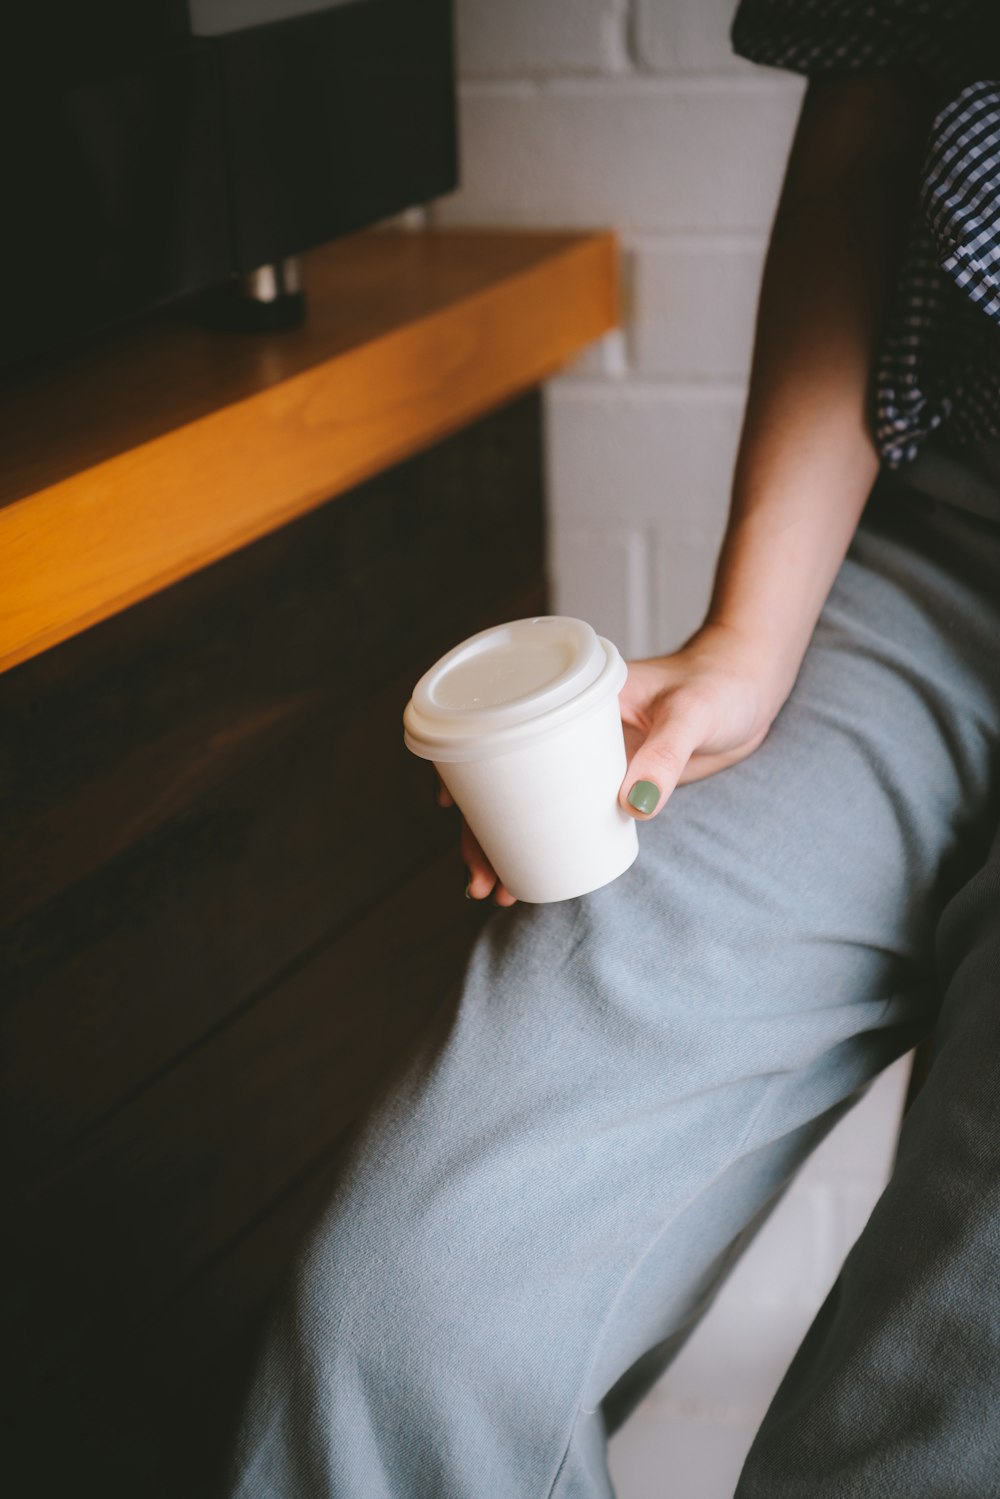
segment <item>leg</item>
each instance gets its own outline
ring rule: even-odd
[[[746,1464],[738,1491],[739,1499],[810,1494],[814,1499],[917,1495],[924,1499],[990,1499],[1000,1495],[1000,1422],[996,1419],[1000,1376],[1000,1123],[1000,831],[985,865],[947,906],[939,931],[939,964],[944,996],[929,1075],[904,1124],[897,1169],[776,1395]]]
[[[357,1136],[335,1200],[312,1242],[270,1334],[243,1429],[234,1492],[241,1499],[548,1499],[608,1499],[604,1437],[641,1358],[677,1343],[743,1240],[808,1151],[867,1082],[929,1023],[920,958],[952,861],[989,793],[989,740],[998,728],[987,655],[1000,618],[989,584],[1000,550],[938,510],[906,506],[871,518],[841,575],[792,698],[759,753],[718,777],[680,790],[663,816],[645,828],[639,863],[617,883],[578,902],[499,914],[478,944],[460,994]]]

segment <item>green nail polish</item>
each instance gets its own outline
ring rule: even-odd
[[[471,881],[465,886],[465,899],[474,899],[471,892]]]
[[[627,799],[630,805],[643,814],[650,814],[655,810],[660,798],[660,790],[656,784],[648,780],[640,780],[635,783],[629,793]]]

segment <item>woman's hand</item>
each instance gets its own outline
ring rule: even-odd
[[[704,778],[743,759],[761,744],[789,691],[796,672],[789,663],[779,663],[733,629],[720,625],[705,626],[683,648],[672,654],[630,662],[627,681],[619,696],[629,768],[618,793],[621,807],[642,822],[660,812],[677,784]],[[480,900],[492,894],[498,906],[511,906],[516,900],[503,886],[464,820],[460,848],[470,876],[466,894]],[[453,799],[442,785],[437,796],[441,806],[451,805]]]
[[[659,812],[677,785],[704,778],[743,760],[761,744],[789,692],[798,664],[775,660],[758,643],[723,625],[707,625],[674,654],[629,662],[629,674],[620,701],[629,768],[619,793],[621,807],[643,821]]]
[[[497,876],[480,845],[463,818],[460,845],[461,856],[469,875],[465,894],[472,899],[483,900],[492,893],[495,904],[502,907],[512,906],[517,901],[498,880]],[[439,779],[438,786],[438,804],[443,807],[453,806],[453,799]]]

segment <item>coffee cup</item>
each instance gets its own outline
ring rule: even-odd
[[[506,889],[520,901],[546,904],[591,892],[621,875],[634,861],[639,850],[635,822],[617,803],[627,764],[618,697],[628,670],[616,647],[581,620],[563,616],[541,616],[508,622],[479,632],[448,652],[418,680],[404,714],[404,742],[413,753],[432,762]]]

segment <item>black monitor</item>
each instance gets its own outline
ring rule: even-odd
[[[0,322],[0,364],[9,367],[99,328],[199,292],[281,267],[301,250],[365,226],[452,189],[457,177],[451,0],[26,0],[8,58],[17,58],[12,83],[0,104],[3,220],[0,254],[5,315]]]

